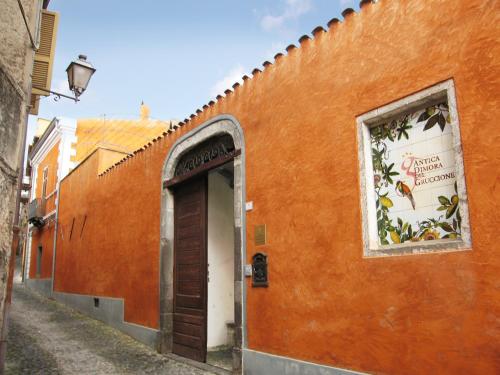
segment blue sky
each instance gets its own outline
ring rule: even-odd
[[[298,38],[320,24],[324,27],[332,17],[341,18],[340,12],[347,7],[357,8],[358,1],[342,0],[217,0],[213,1],[193,0],[172,1],[148,0],[137,1],[113,0],[51,0],[49,9],[60,13],[52,89],[67,94],[66,66],[82,52],[97,70],[78,105],[64,98],[55,103],[51,97],[42,99],[39,116],[45,118],[60,116],[79,118],[102,117],[105,113],[108,118],[134,118],[138,116],[141,100],[150,106],[152,118],[182,120],[234,83],[240,77],[284,49],[290,43],[298,44]]]

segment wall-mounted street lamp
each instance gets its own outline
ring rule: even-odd
[[[92,75],[93,75],[96,70],[91,63],[86,60],[87,57],[84,55],[79,55],[78,60],[72,61],[66,70],[68,76],[68,80],[70,88],[70,90],[74,92],[75,96],[75,101],[78,101],[78,97],[85,91]]]
[[[49,93],[55,95],[54,100],[58,101],[62,97],[64,97],[75,101],[75,103],[79,101],[79,96],[83,94],[87,87],[90,79],[96,70],[91,63],[86,60],[88,58],[84,55],[79,55],[78,59],[71,62],[66,70],[68,77],[68,81],[70,90],[74,92],[75,97],[70,96],[56,92],[33,86],[35,88]]]

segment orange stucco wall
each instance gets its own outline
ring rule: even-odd
[[[46,194],[48,195],[54,191],[56,187],[57,179],[58,158],[59,154],[59,147],[60,141],[58,141],[47,154],[43,160],[40,163],[37,169],[36,180],[36,186],[35,197],[31,198],[40,198],[42,194],[43,180],[43,171],[46,167],[48,168]]]
[[[377,373],[398,374],[494,374],[500,372],[499,288],[500,262],[495,228],[499,227],[498,211],[500,141],[496,124],[498,113],[500,34],[498,27],[500,2],[492,0],[448,1],[425,2],[381,0],[301,45],[207,109],[171,135],[165,137],[102,176],[97,178],[98,153],[90,158],[62,182],[55,289],[59,291],[122,297],[126,300],[125,320],[158,328],[158,278],[161,168],[169,148],[177,138],[219,113],[235,115],[244,129],[246,148],[246,201],[254,201],[254,209],[247,213],[247,263],[256,251],[265,251],[269,256],[270,287],[252,289],[248,280],[247,312],[248,348],[324,364]],[[450,78],[455,82],[468,193],[473,249],[469,251],[363,259],[356,129],[356,116]],[[268,245],[256,249],[253,243],[253,225],[267,224]],[[86,214],[87,221],[80,241],[68,241],[68,227],[74,217],[79,229]]]
[[[163,149],[157,148],[157,155],[139,154],[123,169],[117,168],[102,177],[96,177],[101,158],[106,157],[106,150],[99,149],[62,181],[60,190],[59,227],[57,241],[57,255],[55,285],[55,291],[125,298],[126,303],[125,320],[131,322],[153,327],[158,327],[159,223],[159,194],[160,178]],[[144,183],[145,179],[154,181],[158,183]],[[70,236],[72,224],[74,233]],[[127,176],[125,181],[121,176]]]
[[[29,278],[51,278],[52,272],[54,229],[54,220],[50,220],[43,227],[33,230],[32,235],[31,252],[30,263]],[[41,270],[40,275],[37,275],[38,247],[42,245]]]
[[[53,218],[45,226],[32,230],[32,235],[30,261],[29,278],[36,278],[38,249],[40,244],[42,247],[42,264],[40,278],[50,278],[52,274],[54,223]],[[46,194],[49,195],[56,190],[59,149],[59,145],[60,141],[58,141],[39,164],[37,168],[35,194],[31,199],[42,198],[43,174],[43,170],[48,167]],[[47,198],[45,209],[45,214],[48,214],[56,209],[55,203],[57,195],[56,193]]]

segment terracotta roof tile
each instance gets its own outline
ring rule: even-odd
[[[317,26],[314,30],[313,28],[312,35],[316,37],[316,35],[322,32],[326,32],[326,30],[321,26]]]
[[[373,2],[372,0],[361,0],[359,4],[359,7],[362,8],[364,6]]]
[[[341,22],[338,18],[332,18],[327,24],[327,25],[330,29],[332,26],[337,24]]]
[[[306,41],[311,39],[309,35],[305,34],[306,35],[302,35],[299,39],[300,40],[298,40],[300,44],[304,43]]]
[[[351,8],[347,8],[341,13],[344,18],[344,19],[350,15],[354,14],[355,13],[354,9]]]

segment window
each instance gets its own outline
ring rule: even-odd
[[[43,176],[42,189],[42,193],[41,198],[44,199],[46,198],[48,177],[48,167],[45,167],[43,171]]]
[[[358,117],[358,137],[360,145],[361,188],[363,196],[363,235],[365,256],[380,256],[466,249],[471,248],[468,218],[468,211],[460,139],[459,124],[452,81],[451,80]]]
[[[42,268],[42,260],[43,250],[42,245],[39,245],[38,248],[37,256],[36,273],[36,277],[40,277]]]

